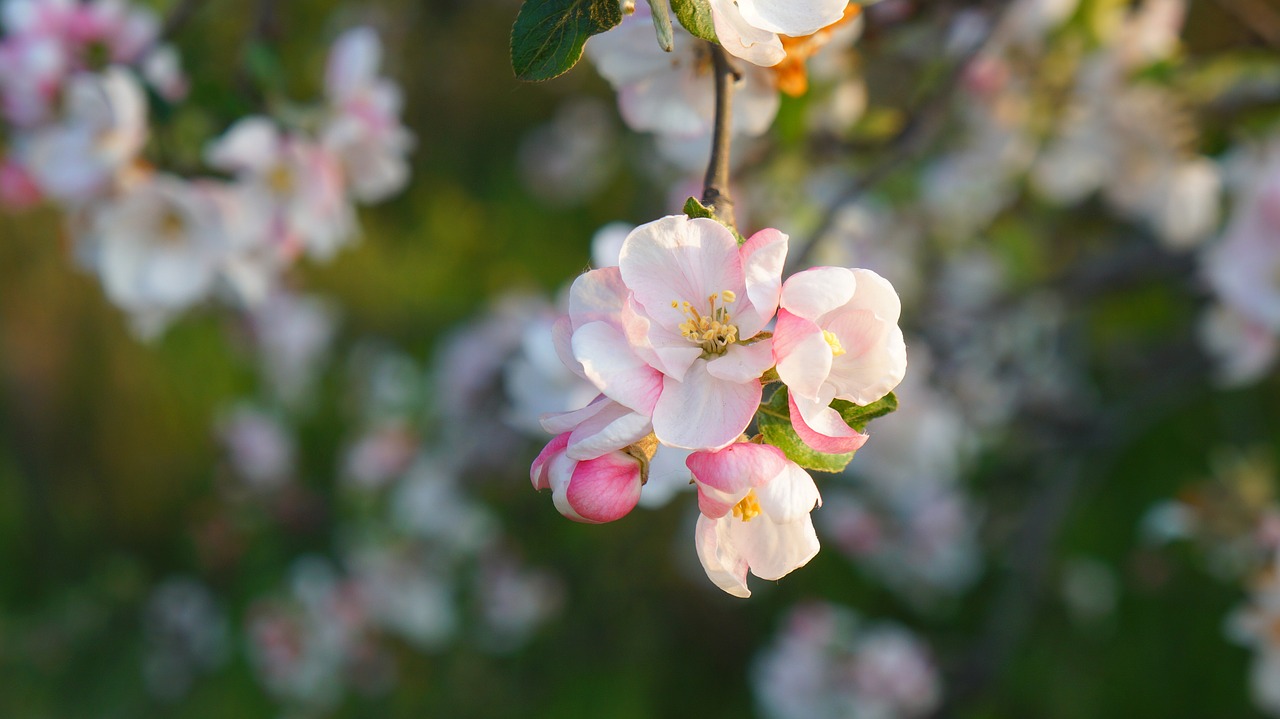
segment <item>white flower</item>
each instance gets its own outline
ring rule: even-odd
[[[106,191],[119,173],[131,164],[142,148],[147,138],[147,110],[145,94],[133,75],[122,68],[111,67],[101,75],[78,75],[68,84],[63,98],[64,114],[58,123],[32,133],[23,148],[22,162],[30,169],[43,194],[63,202],[72,203],[90,200]]]
[[[131,314],[137,330],[145,336],[156,334],[175,315],[204,299],[212,290],[224,249],[222,229],[216,205],[201,188],[173,176],[155,175],[128,189],[124,194],[95,208],[87,239],[96,255],[96,267],[108,298]]]
[[[323,143],[339,157],[353,196],[361,202],[370,203],[385,199],[402,189],[408,183],[409,169],[406,156],[414,144],[412,134],[399,122],[403,102],[400,89],[396,84],[378,75],[383,49],[377,35],[371,28],[355,28],[338,37],[330,54],[326,75],[326,94],[332,109],[332,115],[322,131]]]
[[[712,452],[695,452],[686,460],[697,486],[700,513],[696,530],[696,550],[708,577],[725,592],[743,598],[751,596],[746,581],[747,571],[765,580],[777,580],[804,565],[818,553],[819,543],[809,514],[821,501],[816,485],[805,471],[773,446],[743,442]]]
[[[592,39],[586,51],[600,73],[617,90],[619,107],[624,121],[634,130],[688,139],[711,136],[715,117],[715,97],[710,45],[676,27],[673,53],[663,52],[654,39],[651,17],[646,5],[638,5],[636,13],[624,18],[619,26]],[[733,129],[736,134],[755,136],[765,132],[776,116],[780,103],[774,76],[760,67],[741,67],[742,77],[734,95]]]

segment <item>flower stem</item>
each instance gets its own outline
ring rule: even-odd
[[[739,76],[722,47],[710,42],[713,63],[716,95],[715,108],[716,113],[710,158],[704,184],[702,204],[712,210],[717,220],[736,231],[733,203],[729,193],[730,154],[732,118],[732,96],[735,83]]]

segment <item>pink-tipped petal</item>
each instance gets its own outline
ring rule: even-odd
[[[842,454],[856,451],[867,441],[867,435],[858,432],[847,425],[836,411],[820,401],[816,402],[793,394],[789,394],[790,416],[793,428],[804,443],[817,451],[832,454]]]
[[[604,394],[615,401],[643,414],[650,415],[663,389],[663,376],[635,353],[619,329],[604,322],[591,322],[577,329],[572,338],[573,355],[582,365],[587,378]]]
[[[775,229],[763,229],[752,235],[740,249],[742,258],[747,295],[751,306],[750,310],[734,312],[734,317],[738,324],[741,338],[749,338],[764,328],[776,313],[781,294],[781,276],[788,251],[789,239],[787,235]]]
[[[717,449],[733,443],[748,426],[760,403],[761,383],[757,380],[745,383],[737,383],[719,379],[709,375],[706,362],[698,361],[691,366],[683,383],[668,377],[664,379],[661,394],[653,410],[654,433],[663,444],[686,449]]]
[[[568,487],[566,499],[578,516],[574,519],[589,523],[603,523],[617,520],[629,513],[637,505],[641,492],[640,466],[637,460],[623,453],[616,452],[578,463]]]
[[[535,490],[551,489],[549,477],[549,464],[554,457],[563,453],[569,441],[569,433],[566,432],[555,437],[547,444],[531,464],[530,478]]]
[[[749,597],[751,593],[747,587],[746,578],[748,567],[747,561],[728,539],[729,523],[735,521],[731,518],[715,520],[699,515],[695,532],[695,548],[700,561],[709,579],[718,587],[731,595],[743,598]]]
[[[715,518],[723,516],[754,487],[763,486],[781,474],[789,463],[782,451],[775,447],[747,442],[733,444],[716,452],[694,452],[685,462],[693,475],[699,491],[699,506],[703,514]]]
[[[824,336],[820,327],[810,320],[783,309],[779,311],[773,339],[773,350],[779,377],[793,392],[810,397],[817,397],[833,366],[833,349]]]

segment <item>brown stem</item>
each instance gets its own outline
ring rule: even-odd
[[[732,123],[732,96],[735,83],[739,76],[722,47],[714,43],[709,43],[714,67],[716,99],[715,106],[715,121],[710,158],[704,184],[702,204],[712,209],[716,218],[732,229],[736,229],[732,199],[729,191],[731,131]]]

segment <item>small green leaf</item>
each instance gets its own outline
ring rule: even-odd
[[[684,205],[683,212],[691,219],[700,218],[715,219],[714,214],[712,209],[705,206],[697,199],[693,197],[689,197]]]
[[[782,450],[788,459],[807,469],[832,473],[842,471],[854,457],[854,453],[840,454],[828,454],[817,451],[810,447],[797,435],[790,422],[786,387],[780,387],[765,404],[760,407],[757,416],[757,425],[766,443]]]
[[[554,78],[571,69],[580,59],[587,40],[590,36],[604,32],[618,25],[622,19],[620,3],[616,0],[525,0],[514,25],[511,38],[511,62],[517,78],[526,81],[540,81]]]
[[[712,18],[711,8],[708,0],[669,0],[679,23],[695,37],[712,42],[718,42]]]
[[[745,244],[746,240],[737,230],[735,227],[730,227],[721,221],[716,216],[713,208],[707,207],[694,197],[689,197],[684,206],[683,211],[690,219],[704,218],[713,220],[723,225],[732,232],[738,244],[741,245]]]
[[[844,400],[835,400],[831,406],[838,411],[845,422],[851,427],[860,432],[864,431],[867,424],[872,420],[890,414],[898,409],[898,401],[895,394],[891,392],[879,400],[863,407]]]
[[[659,45],[665,52],[672,52],[674,45],[674,34],[670,14],[670,8],[668,0],[648,0],[651,8],[651,13],[657,36]]]

